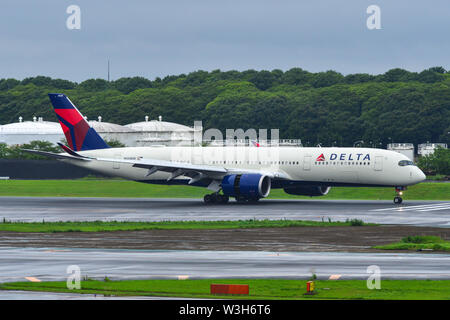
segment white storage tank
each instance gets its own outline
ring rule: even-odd
[[[36,140],[43,141],[48,141],[55,144],[66,138],[65,137],[62,130],[60,124],[56,122],[44,121],[42,117],[33,117],[33,121],[23,121],[23,117],[19,117],[19,122],[2,125],[0,127],[0,142],[10,145],[22,145]]]
[[[192,145],[194,138],[194,132],[200,130],[200,134],[202,129],[203,128],[199,127],[194,128],[171,122],[162,121],[162,117],[160,115],[158,120],[149,120],[149,116],[145,116],[145,121],[124,125],[127,127],[141,133],[137,141],[137,146],[147,146],[164,145],[169,146],[182,145]]]
[[[400,153],[406,156],[412,161],[414,161],[414,145],[411,143],[390,143],[392,144],[388,144],[387,149],[390,150]]]
[[[418,147],[418,154],[421,156],[425,156],[433,154],[436,148],[441,147],[445,149],[447,148],[447,144],[443,143],[430,143],[426,142],[428,143],[419,144]]]
[[[139,133],[133,129],[128,127],[116,124],[107,122],[103,122],[101,116],[99,116],[97,121],[88,121],[89,125],[105,140],[109,141],[114,140],[118,141],[128,147],[136,146],[136,141],[139,137],[138,136]]]

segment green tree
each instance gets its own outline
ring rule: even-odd
[[[433,71],[430,69],[429,70],[425,70],[421,72],[418,76],[418,80],[422,82],[429,83],[433,83],[437,82],[442,81],[445,79],[444,75],[441,74]]]
[[[337,84],[343,81],[344,78],[343,75],[337,72],[330,70],[329,71],[316,73],[313,77],[311,81],[312,85],[316,88],[332,86],[332,85]]]
[[[300,68],[293,68],[285,72],[281,79],[283,83],[291,85],[299,85],[306,84],[310,82],[313,76],[314,75]]]
[[[43,151],[55,153],[61,152],[60,148],[56,146],[52,143],[47,141],[32,141],[26,144],[20,145],[15,145],[6,147],[4,151],[5,153],[5,158],[12,159],[26,159],[31,160],[44,159],[48,159],[42,156],[30,153],[23,151],[23,149],[27,149]]]
[[[124,146],[126,145],[121,142],[117,140],[113,139],[114,140],[105,140],[106,143],[112,148],[119,148],[126,147]]]
[[[257,72],[248,80],[255,85],[258,89],[262,90],[266,90],[273,86],[273,85],[276,80],[276,76],[275,74],[265,70],[259,72]]]
[[[90,91],[97,91],[106,90],[109,86],[109,82],[103,79],[88,79],[90,80],[83,81],[83,82],[79,84],[79,88],[83,90]]]
[[[428,71],[437,72],[435,73],[445,74],[446,72],[445,68],[444,68],[441,66],[435,66],[437,67],[432,67],[428,69]]]
[[[402,82],[414,80],[417,78],[417,74],[408,71],[400,68],[395,68],[388,71],[382,76],[380,78],[381,81],[391,82],[395,82],[404,81]]]
[[[450,175],[450,149],[446,149],[441,147],[439,147],[434,150],[434,153],[423,157],[419,158],[418,165],[420,168],[426,172],[433,172],[436,174]]]
[[[141,77],[134,77],[130,78],[121,78],[113,82],[112,85],[113,87],[123,93],[127,94],[138,89],[149,88],[153,87],[152,86],[152,82],[149,80],[145,78]]]

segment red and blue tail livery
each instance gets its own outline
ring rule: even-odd
[[[66,95],[58,93],[52,93],[48,94],[66,138],[70,148],[75,151],[80,151],[100,149],[110,148],[106,143],[98,134],[94,129],[90,127],[88,123],[75,106]]]

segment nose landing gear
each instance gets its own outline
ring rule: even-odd
[[[406,190],[406,187],[396,187],[395,190],[397,195],[398,196],[394,197],[394,204],[401,204],[403,200],[401,196],[403,195],[403,191]]]

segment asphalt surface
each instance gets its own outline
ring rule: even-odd
[[[162,199],[96,198],[62,198],[0,197],[0,218],[15,221],[92,221],[99,220],[108,221],[113,220],[122,221],[126,220],[139,221],[184,220],[224,220],[255,219],[280,219],[323,220],[344,221],[348,219],[361,219],[365,222],[384,224],[399,224],[421,226],[450,227],[450,201],[406,201],[401,205],[395,205],[390,201],[332,200],[262,200],[255,204],[240,204],[233,201],[226,205],[206,205],[199,199]]]
[[[81,275],[96,279],[102,279],[106,276],[112,280],[139,279],[231,278],[281,278],[306,279],[315,273],[319,279],[327,279],[332,275],[339,275],[341,279],[368,279],[367,268],[372,265],[380,266],[382,278],[399,279],[450,279],[450,254],[380,253],[376,254],[360,253],[275,252],[249,251],[190,251],[168,250],[118,250],[98,249],[0,248],[0,282],[27,281],[25,277],[33,277],[43,281],[66,280],[68,276],[66,272],[69,265],[76,265],[80,267]]]

